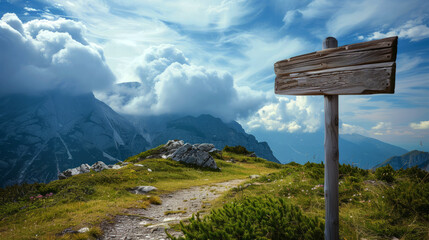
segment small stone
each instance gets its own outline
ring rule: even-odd
[[[123,167],[119,165],[112,165],[111,169],[116,169],[114,170],[120,169]]]
[[[144,165],[140,164],[134,164],[134,166],[140,167],[144,167]]]
[[[145,194],[151,191],[157,190],[157,188],[152,186],[139,186],[134,188],[133,188],[131,192],[135,194]]]
[[[149,167],[148,170],[147,168],[148,172],[152,172],[152,171]]]
[[[87,227],[85,227],[78,230],[79,233],[84,233],[89,231],[89,228]]]
[[[260,175],[250,175],[249,178],[251,179],[255,179],[260,177]]]

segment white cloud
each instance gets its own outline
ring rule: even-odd
[[[311,20],[314,24],[314,20],[319,21],[324,24],[324,29],[320,29],[320,25],[315,24],[314,34],[332,35],[338,37],[355,32],[359,32],[360,29],[371,29],[389,26],[397,26],[410,19],[410,17],[427,15],[427,10],[429,6],[429,2],[422,0],[411,0],[407,1],[397,0],[381,0],[377,1],[369,0],[358,1],[350,0],[334,0],[330,1],[324,0],[314,0],[309,2],[306,6],[295,9],[289,9],[286,13],[283,20],[289,26],[295,22],[299,22]],[[407,27],[398,32],[407,37],[414,39],[426,36],[426,28],[423,24],[419,26]],[[375,35],[380,36],[380,32]]]
[[[421,20],[419,19],[417,20],[410,20],[403,25],[402,25],[397,28],[390,29],[388,32],[384,33],[377,31],[373,33],[369,36],[367,38],[368,40],[379,39],[393,36],[397,36],[401,38],[404,38],[409,39],[412,41],[418,41],[429,37],[429,28],[427,25],[423,24]]]
[[[429,129],[429,121],[420,121],[420,123],[411,123],[410,126],[412,129],[419,130],[424,130]]]
[[[25,10],[29,12],[35,12],[39,10],[29,7],[24,7],[24,11]]]
[[[354,134],[369,135],[369,131],[360,126],[350,124],[342,123],[339,129],[340,134]]]
[[[378,122],[375,126],[370,129],[374,131],[373,134],[376,135],[382,135],[391,134],[392,132],[392,123],[390,122]]]
[[[82,0],[69,1],[56,0],[52,1],[57,4],[66,11],[72,14],[77,15],[90,17],[89,13],[96,13],[98,9],[100,13],[119,16],[123,14],[140,18],[141,17],[152,19],[158,19],[165,22],[173,22],[180,25],[185,28],[198,30],[207,28],[220,30],[225,29],[231,26],[242,24],[244,17],[250,17],[249,14],[254,10],[249,8],[247,2],[243,0],[237,0],[227,1],[223,0],[203,1],[184,0],[180,1],[168,1],[160,2],[156,0],[143,1],[133,0],[128,1],[112,0],[103,1],[99,0],[88,1]]]
[[[298,96],[294,99],[290,99],[285,97],[279,97],[277,102],[265,105],[261,108],[246,121],[248,122],[243,122],[246,128],[253,129],[261,128],[273,131],[280,131],[295,132],[299,130],[306,132],[315,132],[320,128],[321,122],[321,115],[323,107],[320,100],[319,102],[316,97]]]
[[[146,50],[143,54],[134,64],[135,76],[139,79],[139,83],[126,83],[118,85],[110,92],[97,92],[97,97],[109,104],[112,108],[122,113],[142,115],[177,114],[188,114],[195,115],[206,113],[221,117],[225,120],[231,120],[239,118],[245,118],[263,105],[267,98],[263,93],[251,90],[250,88],[234,86],[233,77],[228,73],[211,70],[204,67],[191,64],[180,50],[171,45],[160,45]]]
[[[418,56],[411,56],[404,54],[399,54],[397,58],[397,69],[396,71],[397,73],[406,72],[415,68],[419,65],[425,61],[420,57]]]
[[[23,24],[15,14],[7,13],[0,20],[0,69],[2,73],[0,80],[0,94],[37,92],[58,89],[62,89],[72,93],[90,92],[94,90],[101,89],[111,84],[114,80],[114,76],[105,62],[102,50],[98,46],[88,43],[82,36],[83,26],[73,21],[62,19],[56,21],[40,20],[34,20]]]

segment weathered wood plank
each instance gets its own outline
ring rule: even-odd
[[[338,184],[339,178],[339,159],[338,136],[338,124],[339,120],[338,115],[338,95],[334,95],[332,96],[324,96],[325,122],[325,139],[324,143],[325,153],[325,167],[324,184],[325,206],[325,240],[339,240],[339,188]]]
[[[383,39],[360,43],[342,46],[335,48],[331,48],[316,52],[294,57],[286,60],[280,61],[274,64],[274,69],[277,76],[282,75],[286,75],[300,72],[320,70],[325,69],[358,65],[362,65],[374,63],[388,62],[392,62],[396,60],[397,48],[397,36]]]
[[[344,95],[365,94],[388,93],[394,93],[395,81],[395,62],[380,63],[343,67],[314,71],[303,72],[277,76],[275,82],[275,93],[289,95]]]

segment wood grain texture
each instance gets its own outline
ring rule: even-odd
[[[343,46],[334,48],[330,48],[280,61],[274,64],[274,70],[276,74],[275,91],[278,94],[293,95],[318,95],[341,94],[364,94],[387,93],[394,93],[395,70],[395,63],[397,51],[397,36],[383,39]]]
[[[339,188],[338,184],[339,172],[339,159],[338,136],[338,125],[339,121],[338,112],[338,95],[334,95],[332,96],[324,96],[325,122],[325,140],[324,144],[325,152],[325,172],[324,183],[325,205],[325,239],[330,240],[339,240]]]
[[[394,62],[381,63],[353,66],[314,71],[304,72],[285,75],[277,76],[275,82],[275,94],[298,95],[349,95],[366,94],[389,93],[394,93],[395,81],[395,70],[396,66]]]

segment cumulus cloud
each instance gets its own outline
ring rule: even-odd
[[[342,123],[339,129],[340,134],[357,134],[368,135],[369,133],[367,130],[362,127],[356,125],[344,123]]]
[[[132,83],[123,83],[116,86],[109,92],[97,92],[97,97],[110,105],[116,111],[128,114],[147,115],[172,114],[190,114],[194,115],[206,113],[221,117],[226,120],[230,120],[238,118],[244,118],[262,106],[267,101],[264,93],[258,92],[246,87],[235,87],[232,75],[228,73],[213,70],[191,64],[181,51],[171,45],[161,45],[148,48],[138,60],[133,63],[133,70],[139,81]]]
[[[424,130],[429,129],[429,121],[420,121],[420,123],[411,123],[410,126],[412,129],[419,130]]]
[[[421,19],[417,19],[419,20],[411,20],[409,21],[397,28],[390,29],[390,31],[383,33],[379,31],[377,31],[373,33],[369,36],[367,38],[368,40],[379,39],[393,36],[397,36],[401,38],[404,38],[409,39],[412,41],[418,41],[429,37],[429,27],[426,25],[422,23]]]
[[[393,133],[392,132],[392,123],[390,122],[378,122],[375,126],[370,129],[372,130],[374,135],[380,135],[378,136],[389,134]]]
[[[1,72],[0,81],[0,94],[25,93],[34,93],[51,90],[62,89],[72,93],[83,93],[105,88],[115,81],[114,76],[105,61],[101,48],[93,44],[88,43],[83,36],[84,27],[81,23],[64,19],[59,19],[54,21],[44,20],[33,20],[24,24],[14,13],[5,13],[0,21],[0,68]]]
[[[248,121],[244,124],[247,128],[254,129],[262,128],[267,130],[276,131],[286,131],[291,133],[296,131],[309,132],[315,132],[320,128],[321,122],[321,115],[323,107],[323,101],[317,101],[317,97],[297,96],[296,99],[291,99],[284,97],[279,97],[276,102],[271,103],[264,106],[251,116]]]

